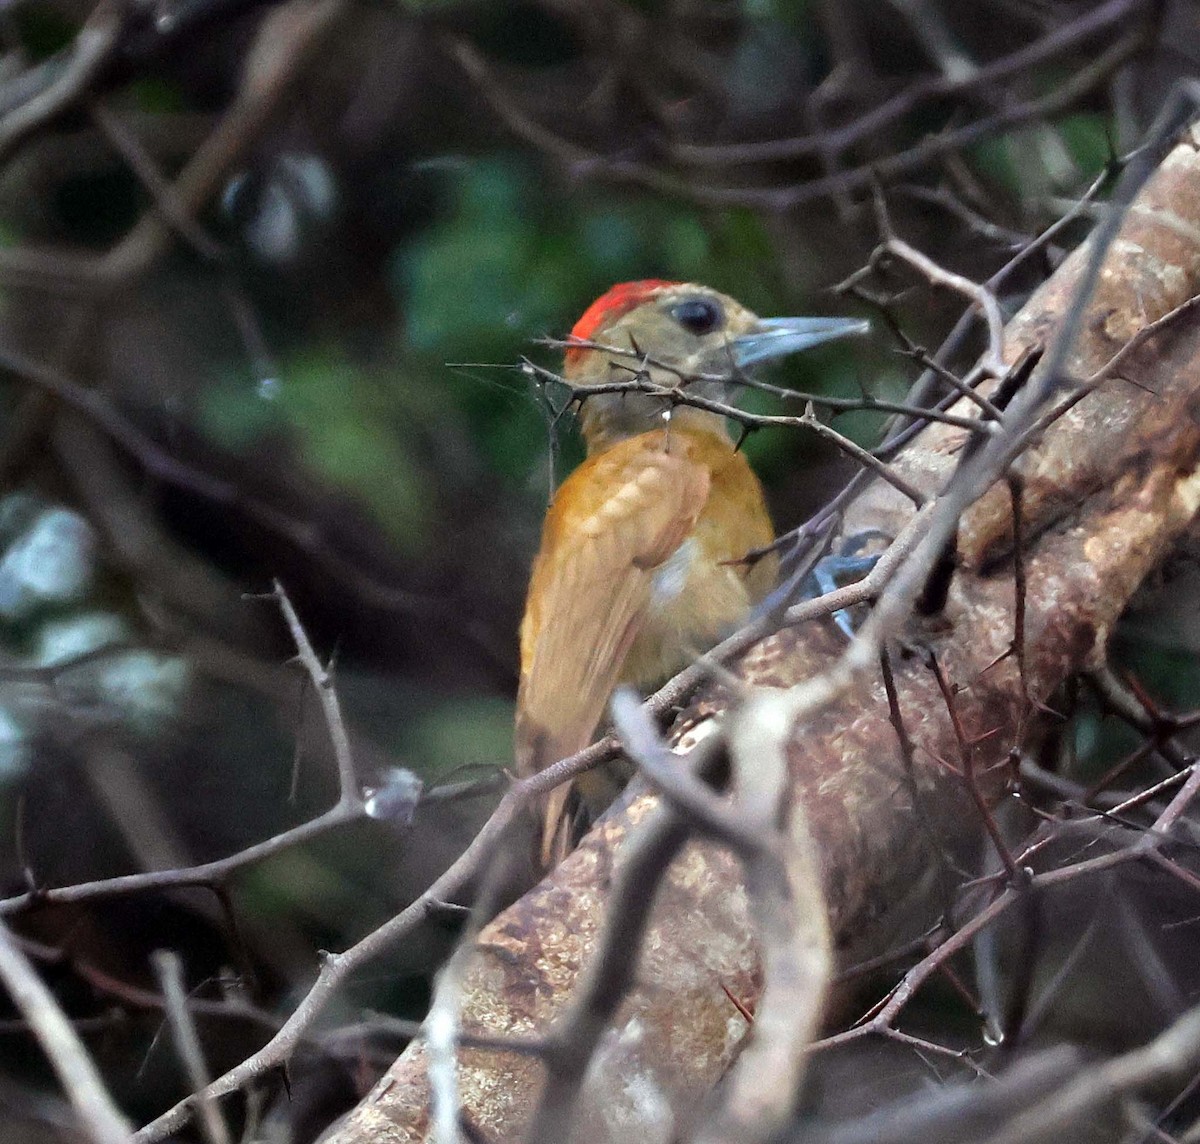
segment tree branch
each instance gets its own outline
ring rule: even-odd
[[[976,776],[985,801],[1003,792],[1009,747],[1039,704],[1071,673],[1100,662],[1108,634],[1134,590],[1190,524],[1200,499],[1194,472],[1200,451],[1200,411],[1192,380],[1200,369],[1200,328],[1183,320],[1160,334],[1140,361],[1144,389],[1109,381],[1078,401],[1087,418],[1062,417],[1046,431],[1037,455],[1043,465],[1085,451],[1100,478],[1074,505],[1071,528],[1053,529],[1022,500],[1024,679],[1011,652],[1015,621],[1012,573],[960,570],[936,625],[910,621],[910,603],[971,502],[987,490],[1020,451],[1017,435],[1038,419],[1063,374],[1038,375],[1006,410],[1006,426],[961,463],[969,431],[947,424],[929,427],[892,462],[906,481],[932,500],[931,525],[910,550],[849,650],[827,624],[786,628],[749,650],[739,673],[752,686],[778,689],[774,719],[787,727],[789,795],[807,810],[837,947],[863,954],[890,943],[913,903],[931,908],[926,887],[934,856],[976,843],[986,829],[958,773],[939,764],[972,742]],[[684,1129],[699,1099],[724,1071],[735,1046],[727,993],[752,1000],[758,992],[759,962],[737,863],[711,843],[690,843],[665,874],[648,926],[641,971],[608,1036],[623,1050],[593,1068],[576,1125],[654,1140]],[[1144,323],[1186,301],[1200,286],[1200,152],[1190,139],[1176,148],[1135,204],[1117,243],[1075,255],[1006,330],[1004,353],[1009,362],[1046,343],[1065,314],[1083,334],[1069,347],[1069,373],[1086,379],[1104,368]],[[595,948],[595,933],[611,896],[609,873],[622,843],[658,801],[636,785],[621,811],[603,821],[551,877],[483,930],[463,990],[463,1027],[478,1034],[535,1034],[552,1026]],[[459,1080],[464,1108],[485,1133],[510,1140],[520,1135],[541,1085],[537,1060],[464,1052]],[[415,1044],[398,1060],[380,1086],[329,1139],[332,1144],[421,1139],[426,1124],[425,1051]],[[906,770],[878,666],[883,641],[896,633],[929,644],[955,690],[953,721],[936,680],[914,659],[895,665],[895,691],[910,742]],[[899,536],[916,512],[911,499],[878,479],[847,507],[846,532],[875,528]],[[694,705],[684,743],[727,705],[718,689]],[[1075,868],[1075,878],[1140,856],[1126,852]],[[1095,298],[1080,292],[1089,257],[1098,257]],[[976,917],[984,927],[1018,891],[1008,890]],[[630,1085],[649,1097],[640,1111],[630,1107]],[[1001,478],[996,495],[1011,513],[1008,484]],[[1138,302],[1152,287],[1156,301],[1149,314]],[[979,545],[968,514],[965,542]],[[1161,224],[1167,209],[1179,225]]]

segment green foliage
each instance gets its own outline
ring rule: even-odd
[[[1025,201],[1036,197],[1043,189],[1067,190],[1075,188],[1078,183],[1093,179],[1112,158],[1112,126],[1109,117],[1098,113],[1081,113],[1063,117],[1054,121],[1053,127],[1034,128],[979,141],[969,149],[975,168],[987,179],[999,185],[1013,201]],[[1047,148],[1045,137],[1038,139],[1038,130],[1053,134],[1061,155],[1059,164],[1052,163],[1054,147]]]
[[[1023,197],[1025,185],[1020,168],[1019,157],[1014,155],[1007,136],[980,140],[968,149],[973,165],[986,179],[1000,186],[1011,199],[1018,202]]]
[[[457,187],[456,206],[452,215],[402,253],[397,271],[406,301],[409,345],[418,351],[446,358],[493,353],[505,346],[511,347],[505,361],[529,334],[549,329],[557,308],[556,297],[563,284],[555,279],[562,271],[556,235],[543,233],[529,207],[534,190],[527,171],[499,161],[473,165]]]
[[[1145,692],[1153,696],[1166,709],[1186,709],[1194,705],[1196,695],[1200,690],[1200,662],[1195,648],[1185,636],[1176,636],[1164,618],[1169,615],[1169,605],[1161,603],[1157,614],[1137,625],[1118,629],[1115,648],[1127,670]],[[1167,591],[1195,590],[1195,580],[1188,580]],[[1151,638],[1146,631],[1147,623],[1157,625],[1156,634],[1163,638]]]
[[[452,207],[442,221],[405,248],[395,262],[395,279],[407,316],[408,341],[432,381],[466,413],[476,431],[485,459],[503,476],[523,485],[540,472],[547,445],[546,424],[527,394],[528,381],[510,368],[523,354],[557,369],[559,351],[536,347],[536,338],[565,336],[582,310],[614,282],[645,277],[703,281],[724,289],[754,307],[772,309],[764,282],[774,262],[770,240],[760,221],[747,211],[726,211],[703,219],[687,206],[600,189],[563,199],[551,193],[536,166],[511,156],[480,158],[463,169],[452,189]],[[758,457],[779,446],[779,437],[763,434],[752,445]],[[476,362],[450,372],[445,362]]]
[[[761,292],[762,256],[769,258],[770,244],[759,222],[746,212],[726,212],[706,224],[685,206],[611,193],[578,194],[567,200],[549,196],[537,169],[514,158],[488,157],[469,164],[453,189],[454,207],[443,221],[400,252],[395,276],[407,311],[409,344],[417,351],[444,359],[491,354],[495,360],[512,361],[536,336],[565,334],[582,308],[616,281],[645,277],[703,280],[736,294],[753,306]]]
[[[431,783],[446,778],[453,769],[475,765],[492,766],[507,764],[512,754],[512,733],[513,705],[508,700],[492,697],[457,697],[452,702],[431,703],[425,713],[408,720],[403,731],[404,740],[400,754]]]
[[[382,381],[332,355],[314,354],[293,359],[278,378],[253,387],[231,382],[211,386],[203,396],[199,412],[200,428],[222,447],[239,452],[270,446],[282,438],[294,444],[304,462],[328,482],[352,495],[368,509],[404,554],[417,555],[427,543],[431,505],[425,477],[414,454],[414,388]]]
[[[1059,128],[1064,142],[1073,159],[1084,176],[1090,179],[1104,169],[1113,156],[1113,135],[1109,118],[1100,114],[1081,114],[1069,116],[1060,121]]]

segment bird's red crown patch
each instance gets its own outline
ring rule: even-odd
[[[649,296],[660,289],[679,284],[665,280],[647,279],[616,284],[594,301],[574,325],[569,336],[569,341],[590,342],[602,325],[621,316],[640,304]],[[569,347],[564,354],[568,361],[582,353],[582,347]]]

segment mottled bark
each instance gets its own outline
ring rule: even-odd
[[[1131,595],[1192,521],[1200,495],[1195,469],[1200,449],[1200,325],[1191,313],[1132,353],[1121,371],[1139,382],[1109,379],[1050,429],[1022,463],[1030,523],[1026,546],[1026,680],[1021,681],[1013,654],[1014,584],[1011,559],[1001,559],[1012,534],[1008,488],[1001,482],[965,517],[961,540],[967,566],[955,574],[946,609],[928,621],[913,620],[907,637],[931,650],[959,690],[957,706],[978,770],[994,795],[1006,773],[1005,758],[1034,707],[1069,675],[1103,660],[1107,637]],[[918,656],[895,662],[900,706],[915,749],[909,773],[889,717],[882,679],[871,680],[795,731],[789,754],[794,796],[803,800],[821,860],[832,926],[839,947],[880,944],[932,884],[941,848],[983,838],[982,826],[950,764],[961,763],[959,746],[935,678]],[[632,992],[594,1065],[577,1139],[660,1141],[691,1116],[728,1064],[747,1026],[725,991],[753,1005],[758,981],[756,950],[737,861],[712,845],[691,844],[665,877]],[[461,996],[464,1030],[502,1034],[543,1034],[563,1007],[596,939],[622,842],[657,801],[643,792],[597,829],[549,878],[484,928]],[[1200,278],[1200,155],[1192,136],[1177,147],[1142,194],[1110,252],[1068,366],[1078,378],[1094,374],[1140,328],[1192,296]],[[491,1140],[518,1140],[540,1092],[540,1067],[535,1057],[464,1049],[460,1080],[464,1112]],[[424,1048],[414,1043],[330,1140],[340,1144],[422,1140],[428,1124]],[[782,631],[751,650],[740,670],[755,685],[783,688],[821,672],[845,645],[826,623]],[[1008,327],[1005,352],[1010,362],[1031,346],[1048,343],[1073,297],[1084,255],[1073,256]],[[954,471],[967,435],[940,425],[923,433],[898,463],[905,477],[931,495],[939,494]],[[913,508],[891,488],[877,484],[853,506],[847,530],[878,526],[894,534]],[[694,719],[721,708],[722,696],[712,695],[695,706]]]

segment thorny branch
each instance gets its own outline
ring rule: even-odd
[[[199,1037],[187,1005],[187,995],[181,959],[175,951],[161,950],[155,954],[155,966],[161,982],[166,1011],[177,1053],[184,1064],[190,1089],[201,1090],[208,1081],[208,1071]],[[200,1122],[209,1144],[231,1144],[231,1136],[218,1108],[213,1102],[201,1100],[199,1104]]]
[[[361,808],[362,796],[361,784],[356,772],[350,740],[333,680],[331,668],[320,661],[287,594],[277,580],[273,586],[272,595],[279,607],[297,649],[298,659],[316,691],[330,736],[339,776],[339,805],[349,812],[356,812]]]
[[[889,506],[894,518],[911,521],[912,534],[898,528],[896,535],[906,541],[905,554],[883,585],[865,622],[849,646],[834,656],[824,649],[819,672],[800,671],[801,679],[788,678],[791,669],[780,670],[778,647],[804,647],[802,634],[766,641],[742,666],[751,684],[784,676],[786,684],[774,683],[747,707],[756,710],[755,731],[778,749],[788,745],[793,782],[800,771],[800,798],[807,796],[826,809],[841,781],[838,769],[807,771],[803,754],[827,749],[818,727],[842,738],[841,762],[847,767],[854,747],[844,739],[858,723],[839,719],[872,691],[871,671],[878,665],[884,647],[903,633],[913,602],[929,574],[955,536],[968,509],[1005,476],[1013,462],[1023,458],[1038,426],[1042,435],[1055,431],[1069,441],[1072,424],[1061,421],[1065,412],[1056,400],[1068,377],[1063,364],[1080,356],[1075,345],[1085,324],[1092,293],[1101,279],[1101,268],[1113,251],[1112,241],[1123,218],[1123,210],[1144,183],[1152,157],[1148,150],[1129,168],[1104,224],[1094,237],[1090,249],[1076,258],[1065,280],[1068,284],[1066,296],[1047,295],[1054,301],[1053,319],[1058,320],[1057,332],[1044,352],[1025,346],[1024,367],[1006,374],[999,387],[1012,378],[1000,421],[992,420],[989,433],[979,435],[967,449],[957,426],[941,423],[926,433],[941,434],[954,445],[900,451],[895,462],[906,476],[918,457],[929,467],[923,478],[934,483],[926,494],[929,503],[912,518],[912,497],[903,511]],[[1032,705],[1044,702],[1049,688],[1061,679],[1056,640],[1064,637],[1055,625],[1074,623],[1078,609],[1103,604],[1103,598],[1085,584],[1076,586],[1086,600],[1086,607],[1072,597],[1056,600],[1047,596],[1048,577],[1078,566],[1077,549],[1086,540],[1086,530],[1046,535],[1044,518],[1026,511],[1023,498],[1018,511],[1016,558],[1023,570],[1023,588],[1017,610],[1023,617],[1012,637],[1020,646],[1015,655],[1012,640],[1001,647],[997,624],[1012,623],[1013,603],[1011,590],[1003,593],[1007,612],[993,615],[999,586],[985,578],[955,574],[968,603],[950,598],[946,607],[952,610],[948,625],[968,623],[971,599],[988,628],[978,631],[980,647],[968,647],[949,638],[924,633],[926,639],[941,638],[957,658],[952,675],[943,673],[933,688],[945,713],[943,721],[947,728],[943,739],[956,746],[962,757],[960,765],[948,779],[962,793],[965,774],[969,797],[978,812],[976,830],[991,830],[998,851],[1005,856],[1007,885],[1001,881],[964,888],[967,920],[947,918],[947,936],[916,966],[871,1017],[847,1033],[833,1037],[826,1045],[843,1045],[864,1035],[881,1033],[918,1048],[957,1057],[959,1051],[922,1040],[894,1027],[897,1018],[929,976],[948,972],[950,958],[969,947],[974,937],[1027,896],[1131,863],[1156,865],[1186,886],[1200,885],[1194,875],[1170,853],[1171,833],[1200,788],[1193,768],[1174,796],[1135,843],[1097,856],[1086,856],[1052,869],[1027,874],[1025,867],[1046,847],[1043,839],[1010,850],[991,814],[990,803],[997,795],[997,777],[1008,769],[973,767],[972,753],[978,746],[991,759],[1004,758],[1010,749],[983,720],[990,714],[1005,728],[1023,735]],[[684,809],[694,828],[708,828],[731,843],[750,845],[739,826],[726,829],[729,809],[713,795],[678,777],[670,778],[653,750],[647,748],[645,734],[632,734],[634,754],[674,806]],[[486,998],[499,1002],[493,982],[511,975],[522,981],[519,967],[500,970],[482,941],[476,953],[486,963],[474,985],[463,988],[465,1012],[488,1011]],[[1164,390],[1155,394],[1127,395],[1151,427],[1161,415],[1182,431],[1179,466],[1185,482],[1193,464],[1197,442],[1184,421],[1174,421],[1158,403],[1167,400]],[[923,786],[937,786],[925,757],[938,758],[937,751],[925,742],[917,747],[898,712],[908,712],[915,700],[889,703],[892,721],[900,719],[900,740],[910,773],[916,771]],[[1131,337],[1107,345],[1104,357],[1097,361],[1095,355],[1104,344],[1089,346],[1086,370],[1072,369],[1086,377],[1112,378],[1131,340],[1142,341],[1147,335],[1130,331]],[[559,894],[567,893],[572,881],[612,843],[605,832],[562,868]],[[1110,517],[1104,517],[1106,500],[1091,501],[1091,527],[1121,536],[1129,526],[1123,500],[1113,500]],[[1186,392],[1173,368],[1187,375],[1194,340],[1182,335],[1177,344],[1180,360],[1159,367],[1172,380],[1171,402],[1186,401]],[[421,1052],[413,1048],[394,1068],[389,1084],[401,1086],[411,1102],[411,1087],[420,1084]],[[411,1122],[411,1104],[399,1107],[388,1100],[386,1092],[363,1110],[363,1118],[384,1116],[394,1129]],[[835,856],[826,850],[826,863],[834,863],[840,877],[848,877],[837,864],[852,853],[861,864],[862,854],[838,834],[841,825],[825,823],[822,840],[827,847],[845,846],[847,854]],[[627,1000],[639,1029],[659,1017],[652,996],[641,994]],[[1176,488],[1174,471],[1168,466],[1149,478],[1146,499],[1161,498]],[[1137,572],[1112,572],[1132,578],[1121,590],[1131,592],[1154,556],[1152,549],[1139,549],[1133,536],[1124,539],[1144,560]],[[1140,517],[1144,525],[1154,518],[1170,529],[1184,527],[1189,513],[1185,507],[1177,519],[1165,510],[1160,516]],[[1193,304],[1186,295],[1161,308],[1177,323]],[[1190,256],[1183,274],[1188,296],[1196,292],[1195,259]],[[1107,270],[1103,288],[1128,285],[1119,271]],[[652,1061],[644,1057],[638,1063],[643,1081],[656,1074]],[[496,1124],[521,1124],[521,1113],[508,1109]],[[739,705],[747,701],[736,696],[726,715],[735,729]],[[669,1031],[658,1030],[657,1052],[668,1053]],[[860,781],[875,781],[869,764],[854,771]],[[488,1071],[485,1061],[471,1064],[471,1075],[487,1077]],[[1034,305],[1030,311],[1045,330],[1051,321]],[[921,700],[922,720],[934,718],[927,697]],[[1089,556],[1094,561],[1103,552],[1114,557],[1119,550],[1096,547]],[[989,693],[1004,697],[998,710],[982,698]],[[893,483],[883,503],[894,507],[897,489]],[[1153,212],[1143,210],[1130,225],[1141,226]],[[523,1020],[550,1021],[555,1008],[551,1003],[548,1013]],[[1185,164],[1187,144],[1176,152],[1178,164]],[[883,782],[889,804],[895,796],[889,780]],[[530,898],[534,918],[541,898],[537,892]],[[905,687],[919,688],[909,667]],[[969,699],[971,708],[969,719],[958,705]],[[1103,825],[1114,812],[1106,810],[1097,821]],[[505,933],[504,926],[516,923],[500,920],[496,934]],[[797,737],[793,729],[802,725],[807,729],[803,738]],[[1149,315],[1143,326],[1163,320],[1157,315]],[[674,387],[663,387],[663,398],[674,396]],[[582,1074],[582,1066],[573,1062],[572,1077]],[[1170,167],[1165,180],[1175,177],[1178,166]],[[975,409],[986,418],[987,410],[975,402]],[[1102,390],[1116,401],[1114,387]],[[469,1109],[467,1089],[464,1079],[464,1105]],[[730,729],[731,747],[736,741],[736,730]],[[1013,357],[1012,347],[1004,346],[1006,357]],[[964,662],[972,664],[970,674],[964,674]],[[528,971],[537,975],[536,958]],[[500,994],[504,1004],[512,1003],[507,994]],[[972,898],[971,893],[983,893],[982,901]],[[621,897],[613,908],[626,908]],[[1047,409],[1059,414],[1048,421]],[[605,1090],[609,1099],[616,1099],[611,1088]],[[962,700],[956,693],[956,686],[963,687]],[[589,1035],[583,1044],[592,1044],[595,1036]],[[958,685],[950,684],[953,677],[964,681]],[[978,786],[986,773],[987,787]],[[1131,243],[1119,248],[1127,253]],[[861,827],[870,834],[872,826]]]
[[[523,810],[544,793],[584,771],[616,757],[621,744],[610,736],[528,779],[513,785],[466,852],[409,907],[342,954],[327,954],[317,980],[296,1010],[266,1046],[205,1089],[206,1098],[237,1090],[285,1060],[346,979],[360,966],[378,957],[411,935],[441,902],[453,901],[493,863],[495,852]],[[926,508],[905,535],[897,538],[866,578],[820,598],[793,605],[784,616],[789,624],[807,622],[872,598],[915,542]],[[710,669],[703,663],[689,667],[646,702],[646,710],[659,718],[685,700],[707,677]],[[718,663],[734,658],[776,625],[765,617],[715,648],[708,658]],[[191,1097],[140,1131],[139,1140],[158,1140],[189,1120],[193,1106]],[[53,899],[72,900],[73,893],[86,897],[88,886],[43,892]],[[120,879],[94,885],[93,893],[120,891]],[[296,832],[290,832],[262,845],[275,853],[279,842]],[[324,819],[306,825],[311,833]],[[130,876],[147,879],[169,877],[165,875]]]
[[[1093,874],[1105,872],[1131,862],[1143,861],[1156,855],[1163,845],[1171,841],[1169,832],[1200,791],[1200,768],[1193,766],[1188,770],[1184,785],[1168,806],[1132,845],[1089,859],[1085,859],[1033,875],[1018,885],[1005,890],[967,921],[906,973],[900,982],[870,1016],[844,1032],[827,1037],[817,1048],[829,1048],[868,1035],[892,1035],[894,1023],[920,987],[955,954],[968,947],[977,935],[1018,904],[1027,893],[1068,883]],[[1045,844],[1045,840],[1035,843],[1013,858],[1017,865],[1023,868]]]
[[[245,64],[243,83],[233,104],[170,187],[156,188],[159,201],[170,205],[146,213],[119,243],[101,257],[77,256],[19,248],[0,252],[0,276],[11,283],[54,292],[78,293],[103,292],[125,286],[148,269],[168,251],[174,229],[183,219],[194,219],[221,188],[223,182],[275,118],[313,52],[347,14],[346,0],[293,0],[267,15]],[[66,102],[82,94],[82,86],[63,95]]]
[[[557,374],[531,362],[525,362],[522,368],[542,381],[566,387],[570,401],[585,400],[588,396],[610,393],[642,393],[662,398],[668,403],[687,405],[721,414],[749,429],[772,427],[804,427],[803,417],[751,413],[728,404],[688,391],[687,384],[691,381],[712,380],[712,375],[699,374],[694,377],[681,377],[678,385],[663,386],[641,370],[631,370],[632,376],[627,380],[578,387],[570,384]],[[980,423],[969,417],[940,410],[868,396],[857,398],[837,397],[806,392],[775,390],[777,396],[838,412],[875,411],[901,415],[923,421],[936,421],[973,431],[983,431]],[[627,356],[639,364],[671,372],[673,367],[626,347],[614,347],[592,342],[546,340],[544,344],[556,347],[598,347],[613,356]],[[746,380],[745,385],[762,388],[761,384]]]
[[[741,859],[762,947],[765,983],[751,1046],[734,1069],[706,1140],[781,1129],[793,1110],[830,972],[826,917],[802,805],[788,807],[789,745],[795,728],[865,683],[903,627],[929,570],[947,553],[965,511],[999,478],[1010,480],[1017,593],[1012,646],[1022,686],[1021,725],[1035,699],[1025,609],[1028,536],[1014,463],[1074,408],[1119,374],[1134,352],[1194,307],[1194,296],[1148,324],[1080,383],[1064,367],[1109,243],[1149,162],[1149,149],[1126,181],[1094,242],[1092,257],[1043,369],[1001,409],[989,384],[1010,382],[995,277],[981,285],[952,272],[887,230],[881,250],[905,262],[930,283],[964,294],[987,325],[988,353],[977,368],[961,379],[943,363],[974,319],[965,314],[951,343],[933,356],[906,345],[925,375],[905,402],[779,394],[807,404],[802,417],[752,416],[687,392],[690,377],[657,386],[637,361],[630,379],[611,388],[709,408],[752,428],[782,424],[820,432],[864,467],[853,492],[874,475],[915,509],[868,576],[821,599],[785,604],[759,616],[638,708],[617,707],[624,747],[669,803],[626,858],[602,938],[567,1010],[544,1037],[491,1036],[462,1028],[461,1013],[425,1027],[441,1139],[458,1138],[455,1054],[459,1048],[536,1057],[549,1076],[534,1120],[533,1139],[565,1140],[599,1042],[634,980],[637,947],[649,923],[650,892],[692,832],[716,837]],[[796,139],[707,147],[667,135],[662,152],[685,168],[774,161],[819,153],[826,167],[820,177],[782,187],[718,187],[641,162],[609,158],[557,136],[519,108],[472,49],[458,41],[450,46],[504,122],[535,145],[594,178],[631,182],[707,202],[749,203],[771,212],[916,169],[1013,124],[1034,122],[1074,107],[1148,41],[1152,5],[1111,0],[992,63],[922,80],[848,124]],[[154,209],[107,256],[85,261],[26,251],[6,252],[0,272],[39,289],[91,289],[126,283],[159,260],[176,233],[211,259],[221,255],[196,221],[202,207],[280,106],[308,54],[342,15],[344,4],[289,4],[262,27],[235,107],[172,184],[102,104],[90,105],[90,115],[152,194]],[[1044,839],[1010,851],[972,766],[975,743],[957,709],[957,686],[934,659],[938,687],[959,749],[959,773],[1005,867],[1006,882],[978,883],[971,917],[929,952],[871,1018],[826,1046],[876,1032],[949,1054],[894,1027],[915,990],[1027,893],[1132,862],[1156,863],[1194,890],[1197,879],[1165,851],[1200,788],[1200,773],[1176,743],[1177,777],[1133,793],[1094,819],[1106,823],[1176,791],[1135,843],[1111,853],[1027,876],[1025,866],[1046,844]],[[524,806],[554,785],[614,756],[621,746],[610,737],[511,789],[466,853],[407,909],[341,954],[327,955],[311,991],[264,1048],[142,1130],[139,1140],[161,1139],[201,1109],[213,1139],[221,1139],[214,1101],[287,1060],[333,994],[354,971],[410,935],[486,870]],[[780,626],[791,630],[861,602],[875,605],[863,629],[825,674],[775,691],[753,690],[737,699],[726,727],[701,742],[692,757],[708,763],[723,747],[733,759],[733,794],[727,799],[671,764],[648,717],[665,718],[721,665],[737,658]],[[210,883],[365,813],[336,690],[279,587],[275,592],[325,716],[338,768],[340,802],[326,814],[234,856],[199,866],[30,892],[0,902],[0,914],[38,903],[76,901],[152,888]],[[118,411],[66,375],[11,354],[7,367],[93,420],[152,473],[229,504],[237,491],[203,472],[193,472],[122,419]],[[86,93],[119,37],[123,9],[100,5],[59,79],[0,122],[0,158]],[[948,96],[970,96],[979,116],[869,164],[851,150],[884,128]],[[944,484],[924,489],[895,461],[918,431],[931,424],[972,435],[962,464]],[[1082,45],[1116,29],[1114,42],[1043,97],[997,100],[994,85],[1026,68],[1067,58]],[[1124,1092],[1177,1070],[1177,1051],[1195,1054],[1187,1019],[1138,1057],[1117,1058],[1105,1076]],[[815,420],[814,404],[836,412],[865,409],[894,414],[901,426],[886,445],[869,453]],[[1096,1087],[1080,1081],[1033,1109],[1042,1125],[1062,1122],[1099,1099]],[[892,682],[887,685],[888,706],[909,776],[920,766]],[[310,528],[251,505],[260,522],[320,550]],[[1014,268],[1052,240],[1057,223],[1009,263]],[[936,381],[953,392],[932,402],[921,396]],[[446,990],[447,1005],[461,997],[457,973]],[[853,498],[846,494],[822,518],[827,523]],[[528,362],[525,368],[546,381],[557,379]]]
[[[79,1116],[82,1125],[94,1144],[127,1144],[130,1134],[128,1123],[108,1092],[92,1057],[53,996],[19,948],[7,926],[0,922],[0,981],[15,1005],[33,1030]]]
[[[279,606],[298,650],[298,659],[308,675],[322,707],[338,771],[339,801],[323,814],[232,855],[195,866],[133,874],[63,887],[34,887],[21,895],[0,899],[0,917],[24,910],[35,904],[78,902],[176,887],[219,884],[237,872],[332,830],[369,816],[355,771],[349,738],[329,669],[321,664],[289,598],[278,583],[270,596]]]
[[[487,869],[515,822],[539,797],[587,769],[615,756],[619,745],[608,738],[526,779],[513,784],[466,851],[408,907],[345,951],[325,954],[317,979],[285,1023],[266,1045],[197,1094],[189,1097],[134,1134],[138,1142],[161,1140],[190,1121],[198,1098],[211,1099],[236,1091],[288,1059],[310,1026],[353,972],[393,948],[427,922],[441,903],[458,899],[481,871]]]
[[[37,90],[15,106],[6,108],[0,122],[0,163],[5,162],[22,143],[47,122],[79,101],[118,47],[127,16],[127,6],[120,0],[101,0],[75,38],[68,62],[57,70],[49,62],[42,65]]]
[[[541,123],[519,103],[476,50],[461,40],[448,40],[447,49],[479,89],[499,119],[511,132],[572,170],[606,182],[635,185],[662,194],[712,207],[743,206],[770,213],[785,213],[817,200],[867,189],[879,179],[890,181],[935,166],[939,160],[1021,124],[1049,120],[1068,112],[1142,49],[1155,32],[1153,6],[1134,0],[1117,0],[1050,34],[1043,41],[976,71],[969,79],[948,81],[964,90],[997,82],[1011,74],[1069,51],[1099,30],[1121,28],[1113,42],[1039,97],[1002,101],[998,109],[981,115],[972,122],[925,135],[915,144],[867,163],[837,168],[826,174],[785,186],[719,185],[710,178],[694,178],[686,167],[693,160],[727,160],[730,166],[766,162],[808,152],[839,157],[867,137],[918,109],[926,99],[951,93],[944,78],[922,84],[863,116],[859,123],[843,128],[843,139],[833,129],[800,140],[736,145],[700,150],[678,142],[669,152],[682,160],[682,171],[604,154],[580,144]]]
[[[1080,42],[1123,23],[1144,6],[1135,0],[1110,0],[1077,19],[1071,20],[1017,51],[958,76],[940,75],[917,81],[855,121],[840,127],[829,127],[808,136],[743,144],[717,144],[697,145],[674,141],[672,150],[681,159],[699,165],[732,166],[797,158],[821,152],[844,152],[921,108],[949,96],[967,94],[986,89],[1072,50]]]

